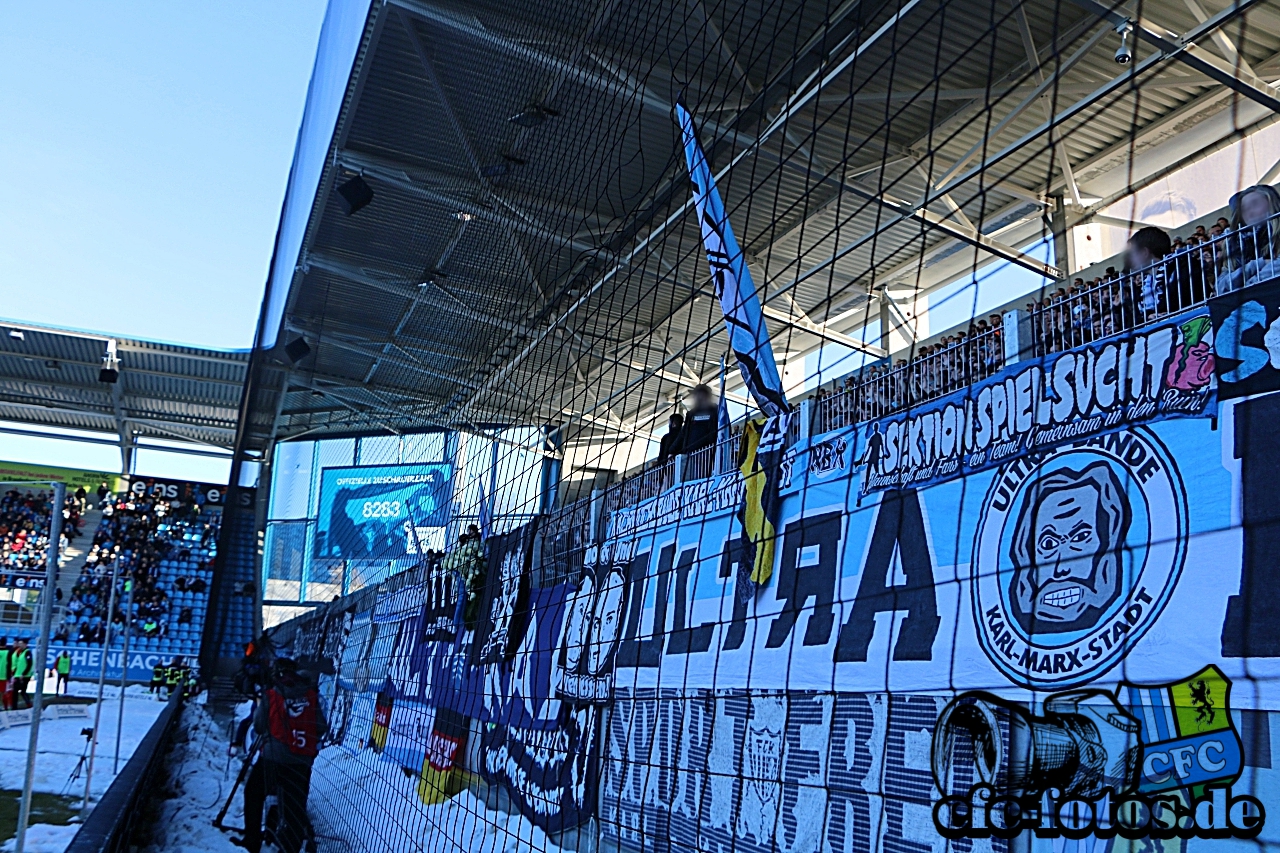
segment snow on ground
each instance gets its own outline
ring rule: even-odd
[[[41,719],[33,788],[38,792],[83,798],[88,767],[82,768],[80,778],[72,784],[70,778],[85,751],[88,740],[80,734],[82,729],[94,727],[96,704],[80,705],[88,715],[52,719],[48,709]],[[105,687],[91,791],[91,804],[102,796],[116,777],[113,771],[117,721],[120,707],[119,685]],[[163,703],[140,687],[130,686],[125,693],[119,768],[123,768],[164,707]],[[24,724],[0,730],[0,789],[21,790],[23,786],[31,727]],[[79,829],[79,824],[64,825],[32,824],[27,831],[24,848],[30,853],[62,853]],[[97,684],[72,682],[69,691],[71,695],[97,699]],[[15,848],[17,838],[10,838],[0,849],[8,852]],[[52,679],[46,679],[46,691],[53,689]]]
[[[355,755],[335,746],[323,750],[314,767],[309,805],[320,853],[469,853],[561,853],[561,849],[522,816],[490,810],[468,790],[442,805],[423,805],[416,794],[417,776],[406,776],[399,766],[366,749]],[[238,758],[228,765],[226,731],[215,724],[203,707],[187,707],[169,759],[169,783],[174,795],[162,803],[151,846],[143,853],[244,853],[230,843],[230,836],[212,827],[212,822],[232,788],[239,765]],[[242,788],[224,820],[229,825],[242,826]]]
[[[34,824],[29,827],[26,834],[24,846],[26,853],[62,853],[70,843],[79,828],[79,824],[72,824],[64,826],[41,824]],[[12,851],[16,849],[16,837],[8,840],[0,849],[4,851]]]
[[[205,853],[243,853],[242,849],[231,844],[229,835],[217,830],[212,823],[233,786],[240,764],[237,758],[228,763],[226,732],[214,722],[204,707],[189,704],[184,710],[179,728],[174,735],[174,748],[168,759],[168,786],[171,797],[161,802],[158,819],[152,830],[152,845],[146,852],[199,851]],[[237,792],[236,800],[224,821],[229,825],[242,826],[242,796]]]
[[[338,853],[372,851],[379,853],[509,853],[560,853],[561,848],[520,814],[490,810],[468,789],[443,804],[425,805],[417,798],[417,776],[406,776],[399,766],[366,749],[354,755],[335,747],[323,750],[314,767],[309,810],[318,835],[320,853]]]
[[[68,781],[86,747],[87,741],[80,730],[94,726],[95,705],[87,705],[87,716],[53,719],[46,715],[41,719],[34,785],[34,790],[45,793],[83,796],[85,773],[69,788]],[[125,698],[119,766],[123,767],[163,709],[164,704],[137,686],[128,688]],[[117,686],[105,689],[91,792],[91,801],[100,798],[114,779],[113,764],[120,691]],[[30,733],[30,725],[18,725],[0,731],[0,789],[22,790]],[[96,685],[73,684],[71,694],[96,697]]]

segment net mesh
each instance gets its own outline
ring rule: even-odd
[[[375,7],[334,157],[337,185],[359,176],[375,200],[348,215],[337,192],[313,232],[293,317],[317,350],[291,380],[306,390],[281,413],[290,438],[348,426],[362,436],[278,447],[265,570],[269,602],[337,599],[275,629],[271,642],[318,678],[318,696],[288,679],[258,699],[272,779],[254,781],[254,796],[275,789],[291,849],[312,833],[321,848],[467,850],[1005,850],[1027,841],[941,833],[935,802],[983,782],[1024,792],[1054,781],[1088,797],[1131,784],[1061,752],[1054,775],[1028,781],[1011,762],[1032,730],[1045,750],[1087,722],[1123,767],[1134,746],[1190,735],[1157,728],[1192,706],[1175,685],[1195,676],[1241,737],[1236,772],[1203,777],[1266,800],[1270,761],[1267,654],[1249,644],[1248,581],[1196,576],[1211,531],[1247,536],[1230,496],[1276,464],[1210,460],[1247,457],[1218,428],[1208,303],[1272,279],[1280,195],[1235,192],[1276,179],[1280,145],[1266,102],[1280,68],[1280,19],[1266,3],[864,2],[467,3],[395,1]],[[792,415],[776,457],[745,422],[761,417],[733,353],[673,109],[688,109],[757,294]],[[447,521],[418,504],[393,531],[411,544],[395,558],[343,557],[322,491],[326,469],[435,465],[448,470]],[[1199,589],[1222,605],[1183,647],[1169,628]],[[287,729],[292,751],[263,707],[282,700],[325,710]],[[1044,700],[1089,684],[1106,688],[1082,710]],[[1212,513],[1187,498],[1197,477],[1213,477]],[[1084,529],[1042,521],[1051,508],[1089,515]],[[1190,803],[1200,790],[1144,780],[1140,784]],[[401,504],[360,493],[364,519]],[[1248,543],[1229,558],[1249,573]]]

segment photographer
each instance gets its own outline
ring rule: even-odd
[[[253,853],[260,853],[262,841],[262,821],[265,798],[269,790],[276,794],[280,810],[280,822],[276,830],[276,844],[283,853],[299,853],[307,834],[308,822],[306,807],[310,785],[312,765],[318,752],[320,739],[327,733],[328,725],[320,704],[318,692],[308,675],[298,670],[295,662],[286,657],[275,660],[273,683],[266,690],[255,711],[253,726],[263,745],[259,756],[245,784],[244,800],[245,834],[243,839],[233,839],[234,843]]]

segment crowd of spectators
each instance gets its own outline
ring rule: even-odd
[[[1232,216],[1175,237],[1152,225],[1139,229],[1127,241],[1123,271],[1109,266],[1103,274],[1088,281],[1080,277],[1024,305],[1031,327],[1033,351],[1037,356],[1067,350],[1191,308],[1216,295],[1280,275],[1280,194],[1271,186],[1258,186],[1242,191],[1231,199]],[[997,372],[1005,364],[1000,315],[994,314],[919,350],[911,358],[875,364],[815,392],[817,431],[834,429],[877,417],[951,393]]]
[[[216,541],[217,522],[202,521],[200,506],[192,499],[177,503],[146,495],[128,495],[104,500],[102,519],[83,568],[73,587],[62,623],[54,637],[58,640],[91,643],[105,643],[109,627],[116,632],[127,626],[133,634],[159,638],[167,632],[171,620],[188,624],[192,618],[188,607],[173,615],[168,591],[160,578],[160,562],[169,557],[187,560],[192,554],[183,544],[184,533],[197,532],[202,546]],[[179,576],[172,583],[177,592],[203,593],[208,589],[204,578]],[[112,607],[112,572],[116,577],[114,603]]]
[[[1087,281],[1082,277],[1042,293],[1042,298],[1025,304],[1032,340],[1017,342],[1020,352],[1040,356],[1077,347],[1192,308],[1214,296],[1280,276],[1280,191],[1262,184],[1242,191],[1231,198],[1231,215],[1174,237],[1154,225],[1139,229],[1127,240],[1123,271],[1109,266],[1104,273]],[[996,313],[916,349],[910,357],[879,361],[813,391],[813,431],[818,433],[850,426],[945,396],[997,373],[1004,367],[1006,343],[1002,314]],[[629,477],[612,492],[611,501],[620,507],[654,495],[668,484],[667,463],[715,444],[718,433],[717,407],[706,385],[695,387],[689,412],[678,409],[671,416],[650,476]],[[693,476],[704,476],[700,464]]]
[[[52,499],[51,493],[43,491],[36,492],[10,489],[0,499],[0,573],[39,574],[45,570],[49,540]],[[60,546],[64,547],[80,535],[82,504],[73,499],[67,501],[64,511],[64,526]]]
[[[1124,271],[1109,267],[1104,274],[1088,281],[1077,277],[1069,287],[1059,287],[1039,301],[1027,304],[1038,354],[1066,350],[1193,307],[1214,296],[1280,275],[1280,194],[1271,186],[1255,186],[1239,193],[1231,199],[1232,217],[1219,217],[1214,224],[1197,226],[1191,233],[1172,237],[1159,227],[1148,226],[1138,230],[1127,240]]]
[[[975,319],[967,328],[944,336],[935,343],[920,347],[913,357],[875,363],[828,386],[820,386],[812,396],[819,421],[815,428],[821,432],[884,416],[905,406],[934,399],[965,385],[995,374],[1004,364],[1004,346],[1001,314],[992,314],[986,319]]]

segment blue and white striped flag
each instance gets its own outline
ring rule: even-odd
[[[676,108],[704,244],[716,291],[723,311],[731,345],[747,388],[766,417],[775,417],[789,411],[759,300],[743,254],[737,243],[689,113],[678,103]]]

